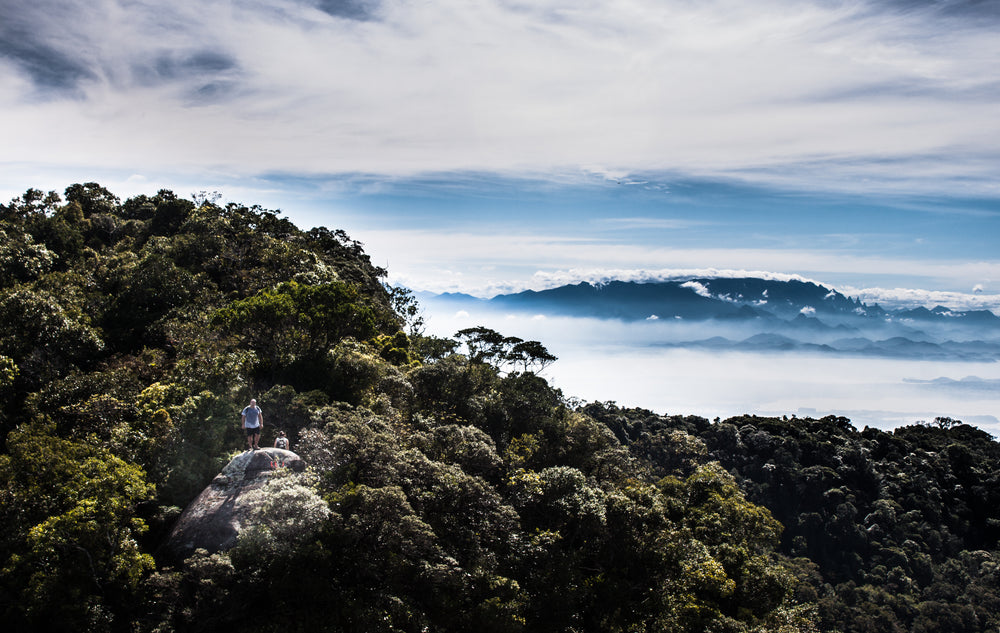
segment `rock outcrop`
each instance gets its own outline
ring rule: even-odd
[[[305,470],[305,462],[292,451],[274,448],[264,448],[256,451],[247,451],[235,457],[182,513],[168,538],[165,548],[168,555],[178,560],[182,560],[200,548],[213,552],[225,551],[234,546],[242,525],[247,521],[251,507],[243,501],[247,492],[265,487],[274,471],[287,468],[297,471]]]

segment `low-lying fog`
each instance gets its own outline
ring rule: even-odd
[[[542,374],[567,397],[616,402],[620,405],[648,408],[658,413],[691,414],[711,418],[743,414],[812,417],[834,414],[849,417],[857,429],[871,426],[886,429],[943,416],[961,420],[1000,436],[1000,363],[897,359],[840,355],[815,352],[784,352],[722,351],[662,346],[672,343],[705,339],[718,335],[737,341],[757,333],[734,325],[655,321],[632,323],[599,319],[511,315],[484,311],[472,313],[429,307],[425,315],[428,334],[451,337],[462,328],[484,325],[508,336],[540,341],[559,359]]]

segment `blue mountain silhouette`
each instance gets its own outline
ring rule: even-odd
[[[961,311],[942,306],[887,310],[876,304],[866,304],[819,283],[800,280],[699,277],[657,282],[614,281],[598,284],[585,282],[544,290],[499,295],[487,300],[459,294],[438,295],[430,298],[431,303],[471,309],[484,308],[505,312],[646,322],[655,316],[655,323],[698,322],[707,336],[694,340],[649,341],[654,345],[685,346],[722,350],[775,351],[808,351],[839,354],[934,360],[1000,360],[1000,317],[986,310]],[[714,327],[747,327],[748,336],[734,340],[720,335],[712,336]]]

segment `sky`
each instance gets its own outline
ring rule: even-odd
[[[166,188],[186,197],[202,190],[280,211],[301,226],[345,228],[390,274],[390,281],[418,290],[466,292],[480,296],[583,280],[658,278],[692,270],[805,276],[871,301],[956,304],[1000,310],[1000,3],[993,0],[435,0],[174,0],[0,0],[0,198],[6,201],[30,188],[61,191],[71,183],[97,181],[123,198]]]
[[[300,227],[344,228],[389,274],[388,281],[417,291],[462,292],[479,296],[586,281],[647,280],[713,275],[811,279],[872,304],[1000,310],[1000,2],[993,0],[176,0],[0,0],[0,201],[34,189],[62,191],[72,183],[98,182],[122,198],[164,189],[279,210]],[[653,351],[638,345],[601,346],[622,324],[497,316],[484,324],[545,343],[560,359],[546,373],[566,395],[706,416],[752,413],[847,414],[858,423],[887,427],[940,415],[961,418],[1000,434],[1000,364],[878,361]],[[429,330],[443,335],[480,323],[478,315],[428,314]]]

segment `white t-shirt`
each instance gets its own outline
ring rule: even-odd
[[[260,426],[261,409],[256,406],[249,406],[249,405],[242,410],[242,415],[246,417],[246,427],[251,428],[255,428]]]

